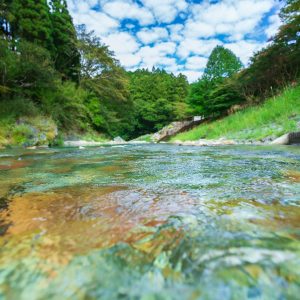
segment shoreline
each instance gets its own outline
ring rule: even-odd
[[[190,146],[199,147],[222,146],[231,146],[246,145],[261,146],[296,145],[300,146],[300,142],[292,143],[288,143],[287,136],[290,134],[287,134],[277,139],[272,141],[269,140],[265,141],[241,140],[225,139],[226,138],[214,139],[200,139],[196,141],[184,141],[178,140],[174,141],[164,142],[132,141],[128,141],[114,140],[102,142],[90,141],[83,140],[69,141],[64,141],[63,145],[58,148],[77,148],[82,149],[94,147],[109,146],[141,145],[154,144],[165,144],[177,146]],[[22,149],[26,149],[31,150],[53,148],[48,145],[32,146],[26,147],[18,145],[7,145],[5,146],[0,146],[0,150],[13,149],[11,148]]]

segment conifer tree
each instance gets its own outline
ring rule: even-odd
[[[80,67],[80,57],[79,52],[77,49],[77,44],[76,31],[73,24],[72,19],[67,8],[67,4],[65,0],[52,0],[51,3],[51,19],[53,31],[53,41],[56,49],[55,62],[56,69],[62,74],[64,79],[70,79],[78,82],[79,71]]]
[[[50,12],[49,7],[46,0],[13,0],[11,7],[12,18],[11,27],[12,34],[15,39],[22,38],[29,42],[36,44],[45,48],[53,55],[55,50],[54,48],[52,36],[52,26],[50,18]]]

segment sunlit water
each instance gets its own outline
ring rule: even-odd
[[[182,299],[273,299],[300,299],[300,147],[229,147],[199,148],[164,145],[129,146],[85,149],[11,150],[0,150],[0,299]]]

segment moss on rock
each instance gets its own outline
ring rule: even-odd
[[[0,136],[0,146],[26,146],[24,147],[33,146],[47,146],[53,143],[58,134],[58,130],[56,124],[51,118],[42,116],[35,117],[27,117],[21,118],[17,120],[3,120],[1,125]]]

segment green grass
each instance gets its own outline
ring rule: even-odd
[[[147,134],[142,136],[141,136],[135,139],[133,139],[133,141],[142,142],[153,142],[152,138],[152,134]]]
[[[106,142],[110,140],[105,134],[98,133],[94,131],[91,131],[87,133],[81,136],[80,135],[80,139],[88,141],[102,142]]]
[[[288,88],[282,92],[282,94],[276,97],[269,99],[259,106],[255,106],[247,108],[223,119],[209,123],[201,125],[189,131],[177,135],[172,138],[171,141],[193,141],[201,139],[214,139],[223,138],[241,140],[260,140],[270,136],[274,138],[292,131],[296,131],[300,123],[300,85],[293,88]]]

